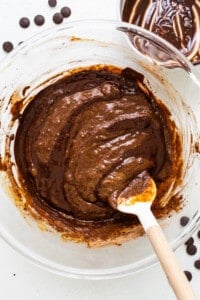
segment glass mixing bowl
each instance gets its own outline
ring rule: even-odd
[[[3,161],[9,149],[9,158],[13,163],[12,174],[17,179],[17,175],[13,150],[13,139],[8,144],[8,137],[15,133],[19,122],[12,119],[11,110],[14,105],[20,107],[20,100],[25,104],[39,91],[65,74],[71,69],[99,64],[114,65],[118,67],[130,67],[144,74],[146,84],[156,97],[160,99],[169,109],[181,136],[183,147],[183,157],[184,161],[183,172],[184,179],[182,185],[173,190],[169,191],[170,196],[179,192],[183,198],[183,210],[160,222],[173,249],[177,249],[194,231],[200,223],[200,203],[199,199],[200,189],[199,177],[200,173],[200,160],[198,154],[200,147],[199,142],[200,116],[200,85],[197,72],[190,62],[168,43],[156,36],[135,26],[120,22],[95,20],[91,21],[72,22],[40,33],[21,45],[0,63],[0,119],[1,123],[0,134],[0,154]],[[23,214],[15,205],[10,187],[10,181],[5,171],[1,171],[0,200],[0,236],[12,247],[35,263],[51,271],[70,277],[97,279],[121,276],[144,269],[156,262],[156,258],[146,236],[141,237],[118,246],[109,246],[97,249],[89,249],[85,245],[62,241],[59,234],[51,231],[43,231],[38,229],[38,223],[33,219]],[[185,227],[180,227],[180,218],[186,214],[191,220]]]

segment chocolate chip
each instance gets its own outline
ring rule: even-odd
[[[191,272],[187,271],[184,271],[185,274],[189,282],[190,281],[192,280],[192,276]]]
[[[40,15],[36,15],[34,18],[34,23],[38,26],[42,26],[44,24],[45,20],[44,16]]]
[[[50,7],[55,7],[57,4],[57,0],[48,0],[48,3]]]
[[[68,7],[63,7],[60,12],[61,12],[62,16],[65,17],[65,18],[70,16],[71,14],[71,9]]]
[[[12,43],[8,41],[7,41],[3,43],[2,46],[3,50],[8,53],[12,51],[13,49],[14,48]]]
[[[186,252],[190,255],[195,255],[197,251],[197,247],[196,246],[192,244],[193,245],[188,245],[186,249]]]
[[[195,268],[200,269],[200,258],[198,261],[197,259],[194,263]]]
[[[197,235],[200,240],[200,231],[198,231]]]
[[[29,27],[30,23],[30,20],[26,17],[21,18],[19,21],[19,25],[23,28],[25,28]]]
[[[183,225],[183,227],[187,225],[189,221],[189,218],[185,216],[183,216],[182,218],[181,216],[180,223],[182,227]]]
[[[58,24],[62,23],[63,19],[63,17],[61,13],[56,13],[53,15],[53,19],[54,23]]]
[[[185,243],[185,245],[187,245],[188,246],[193,244],[194,243],[194,239],[192,237],[188,239]]]

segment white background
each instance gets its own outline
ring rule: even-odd
[[[26,300],[42,300],[46,299],[53,300],[57,299],[61,300],[65,299],[76,300],[103,300],[112,299],[119,300],[124,299],[144,300],[148,299],[157,300],[162,299],[171,300],[175,298],[159,265],[154,266],[147,270],[136,274],[119,279],[114,279],[105,281],[88,281],[64,278],[44,271],[33,265],[11,249],[5,242],[0,239],[0,300],[7,300],[15,299]],[[69,6],[72,10],[72,15],[66,21],[90,18],[105,18],[114,19],[118,18],[118,12],[119,0],[57,0],[58,4],[56,8],[50,8],[47,4],[47,0],[0,0],[0,45],[4,40],[9,40],[13,42],[15,46],[21,41],[46,28],[53,26],[52,20],[52,15],[56,12],[63,6]],[[200,259],[200,240],[195,237],[195,241],[198,248],[198,253],[194,256],[188,256],[185,252],[185,246],[182,246],[176,253],[184,269],[192,272],[193,276],[191,284],[195,292],[198,300],[200,300],[200,270],[195,270],[193,264],[195,259]],[[44,26],[38,27],[33,24],[27,29],[23,29],[19,27],[18,22],[20,17],[26,16],[30,17],[31,21],[36,14],[41,14],[45,16],[46,22]],[[5,53],[0,48],[0,58],[4,57]]]

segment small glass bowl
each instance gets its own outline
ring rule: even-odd
[[[1,123],[0,134],[0,153],[2,161],[6,155],[6,148],[9,147],[10,159],[13,163],[13,176],[17,177],[13,147],[14,143],[13,139],[7,146],[8,137],[15,133],[19,122],[12,119],[11,111],[12,107],[23,100],[25,104],[43,88],[65,75],[70,70],[80,67],[86,67],[99,64],[104,65],[113,65],[119,67],[130,67],[144,74],[146,84],[156,97],[162,101],[169,109],[179,131],[183,143],[184,173],[183,184],[169,193],[180,193],[184,200],[183,209],[169,218],[160,221],[164,231],[173,249],[177,249],[196,229],[200,223],[200,203],[199,199],[200,187],[199,177],[200,173],[200,163],[198,152],[200,148],[199,138],[200,126],[200,85],[196,71],[192,64],[173,47],[162,39],[136,26],[121,22],[93,20],[89,21],[73,22],[40,33],[21,45],[0,63],[0,119]],[[0,178],[0,236],[12,247],[38,265],[55,273],[77,278],[101,279],[106,278],[118,277],[144,269],[154,264],[157,260],[145,235],[120,246],[109,246],[97,249],[89,249],[85,245],[62,241],[60,236],[52,230],[43,232],[38,229],[38,223],[30,217],[23,214],[15,206],[10,188],[10,182],[6,172],[2,170]],[[184,215],[188,216],[191,221],[184,227],[180,227],[180,217]]]
[[[125,6],[127,11],[128,6],[127,8],[126,6],[127,2],[126,0],[119,0],[119,5],[117,10],[117,14],[118,20],[122,20],[123,22],[124,17],[123,19],[124,7],[125,9]],[[194,62],[194,65],[198,66],[199,68],[200,66],[199,60],[196,62]],[[199,32],[199,30],[196,34],[196,38],[198,41]],[[189,61],[190,58],[187,57]],[[129,5],[131,4],[129,1]],[[191,43],[192,45],[192,42]]]

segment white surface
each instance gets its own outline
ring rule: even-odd
[[[18,299],[23,300],[27,299],[32,300],[55,299],[86,300],[129,299],[143,300],[150,299],[158,300],[160,299],[171,300],[175,298],[159,265],[153,267],[148,270],[124,278],[105,281],[87,281],[64,278],[44,271],[26,261],[23,257],[16,253],[0,239],[0,299],[5,300]],[[64,22],[85,18],[104,18],[117,19],[117,6],[118,0],[57,0],[58,4],[56,8],[49,8],[46,0],[0,0],[0,43],[6,40],[12,41],[15,45],[29,37],[33,34],[38,32],[53,25],[51,19],[52,15],[64,5],[71,7],[72,11],[72,16]],[[198,253],[194,256],[188,256],[185,252],[185,248],[183,245],[176,253],[184,269],[192,272],[193,278],[191,283],[198,299],[200,300],[200,272],[193,267],[194,260],[200,258],[200,240],[196,239],[196,244],[198,248]],[[38,27],[32,23],[29,29],[19,28],[18,21],[21,16],[28,16],[32,19],[36,14],[42,14],[46,17],[46,22],[44,26]],[[0,49],[0,58],[3,58],[4,52]]]

